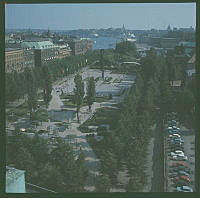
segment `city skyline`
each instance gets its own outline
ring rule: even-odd
[[[126,28],[134,30],[139,29],[143,30],[150,29],[166,29],[168,25],[178,28],[195,27],[196,19],[196,4],[194,3],[154,3],[136,4],[132,3],[114,4],[109,3],[107,4],[33,4],[6,4],[5,21],[5,29],[40,29],[63,30],[83,29],[118,28],[125,24]],[[119,15],[119,13],[123,13],[123,15]],[[71,20],[63,20],[68,18]]]

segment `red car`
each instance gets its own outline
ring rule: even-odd
[[[183,166],[187,168],[189,168],[189,166],[184,162],[175,162],[174,164],[173,162],[171,166],[174,167]]]
[[[179,177],[175,177],[174,180],[176,182],[182,180],[183,180],[190,183],[192,182],[191,178],[190,178],[187,176],[177,176]]]

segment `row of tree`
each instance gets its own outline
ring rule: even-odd
[[[84,100],[84,94],[85,96],[84,87],[84,82],[81,75],[77,74],[74,79],[75,85],[74,92],[73,101],[76,105],[76,110],[78,122],[79,122],[79,112],[82,104]],[[93,104],[95,96],[95,82],[94,77],[89,77],[87,81],[87,91],[86,100],[88,104],[89,110],[90,112],[91,110],[91,105]]]
[[[28,78],[30,77],[33,84],[36,90],[40,88],[44,90],[44,93],[47,97],[49,90],[48,92],[50,82],[53,82],[60,78],[76,72],[82,67],[87,66],[85,65],[92,63],[94,59],[95,61],[96,56],[94,52],[90,51],[88,51],[85,55],[75,56],[71,56],[61,59],[57,59],[51,62],[44,64],[42,68],[38,67],[37,65],[33,68],[26,68],[24,72],[20,73],[15,72],[11,73],[6,73],[6,100],[7,102],[12,101],[18,99],[22,97],[29,92],[26,87],[26,86],[29,81]],[[48,100],[48,96],[46,99]]]
[[[159,113],[154,110],[159,109],[164,114],[168,112],[175,111],[187,114],[193,110],[194,100],[192,92],[188,89],[175,93],[172,90],[169,82],[171,69],[165,57],[157,55],[155,49],[150,49],[146,57],[141,59],[142,68],[141,72],[138,72],[136,78],[136,85],[131,88],[128,96],[123,103],[121,107],[121,112],[114,131],[111,136],[105,136],[101,144],[101,156],[103,156],[101,162],[101,176],[97,185],[97,191],[109,191],[111,186],[116,183],[117,174],[121,163],[125,162],[128,168],[130,179],[126,189],[128,191],[141,191],[146,181],[146,176],[144,172],[145,168],[145,162],[148,142],[151,136],[151,132],[150,128],[154,122],[155,115]],[[93,143],[93,147],[95,148],[95,143]],[[108,165],[112,163],[112,166]],[[190,87],[192,86],[190,82]]]

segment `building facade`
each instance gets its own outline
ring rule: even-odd
[[[5,71],[8,72],[15,72],[13,71],[19,72],[23,72],[24,70],[24,53],[22,49],[12,48],[5,48]]]
[[[27,42],[23,42],[22,45],[23,49],[27,49],[25,50],[32,49],[34,52],[34,58],[35,66],[40,66],[49,61],[56,59],[58,54],[58,47],[54,45],[51,41],[25,41]]]
[[[81,39],[79,40],[74,40],[70,42],[69,41],[69,45],[72,51],[72,55],[81,55],[85,54],[88,50],[92,49],[92,44],[93,44],[92,40],[86,39]]]
[[[68,45],[59,45],[58,47],[58,51],[57,58],[60,59],[67,57],[71,55],[71,51],[72,51],[69,47]]]
[[[35,50],[29,49],[25,49],[24,51],[23,49],[24,57],[24,67],[28,67],[31,68],[35,66],[34,51]]]

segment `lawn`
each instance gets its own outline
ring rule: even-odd
[[[105,107],[104,108],[98,109],[95,114],[94,114],[92,118],[89,119],[81,125],[80,125],[79,129],[84,133],[85,132],[89,132],[88,130],[88,126],[91,125],[95,125],[100,126],[102,124],[106,124],[110,125],[111,129],[115,128],[116,124],[116,120],[118,119],[119,110],[117,109],[113,109]]]

